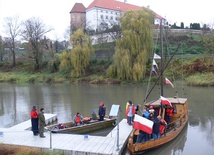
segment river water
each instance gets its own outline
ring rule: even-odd
[[[33,105],[37,105],[38,109],[44,107],[46,113],[53,113],[58,114],[58,122],[63,122],[70,121],[77,111],[86,116],[91,116],[92,110],[98,110],[99,102],[103,101],[107,110],[107,114],[109,113],[112,104],[119,104],[121,107],[120,118],[125,118],[125,105],[128,100],[132,100],[134,104],[143,104],[144,99],[147,87],[141,84],[107,85],[76,84],[75,84],[16,84],[0,83],[0,128],[9,127],[30,119],[29,113]],[[148,155],[213,155],[214,153],[214,87],[199,87],[183,86],[179,83],[176,90],[167,85],[164,97],[174,96],[178,92],[180,97],[187,97],[189,104],[189,119],[188,124],[181,134],[176,139],[160,148],[144,153]],[[160,88],[156,87],[147,100],[158,98],[159,94]],[[125,150],[124,154],[129,154],[129,152]]]

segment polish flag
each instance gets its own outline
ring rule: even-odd
[[[173,89],[174,87],[174,86],[169,79],[165,78],[165,82],[166,84],[170,84],[172,87]]]
[[[163,105],[168,105],[172,107],[172,105],[170,101],[162,96],[160,96],[161,102]]]
[[[149,134],[153,133],[152,132],[152,130],[154,122],[148,119],[143,117],[136,114],[135,113],[134,119],[134,123],[133,128],[139,130],[141,130]]]

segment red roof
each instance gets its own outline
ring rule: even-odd
[[[115,0],[94,0],[86,9],[86,10],[90,9],[94,7],[104,8],[108,9],[121,11],[123,12],[133,10],[139,10],[144,7],[142,7],[130,4]],[[162,18],[164,18],[154,12],[156,15],[156,17],[160,19]]]
[[[85,6],[81,3],[75,3],[73,7],[70,12],[70,13],[79,12],[80,13],[84,13],[86,9]]]
[[[133,10],[138,10],[142,8],[143,7],[141,7],[134,5],[118,1],[114,0],[94,0],[87,8],[87,10],[92,8],[95,7],[104,8],[108,9],[121,11],[123,12]]]

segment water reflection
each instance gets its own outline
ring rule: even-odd
[[[121,107],[120,119],[125,117],[125,105],[127,101],[131,99],[136,104],[142,104],[144,99],[146,86],[142,85],[101,85],[79,84],[54,84],[50,85],[44,84],[6,84],[0,83],[0,127],[9,127],[30,119],[29,113],[33,105],[35,105],[39,108],[44,107],[47,113],[54,113],[58,114],[59,122],[63,122],[70,121],[76,112],[80,112],[86,116],[91,116],[92,109],[98,111],[99,102],[103,101],[107,109],[107,114],[109,113],[112,104],[119,104]],[[193,154],[198,155],[203,154],[210,155],[214,150],[214,87],[185,87],[185,92],[181,94],[188,98],[189,104],[189,118],[188,127],[180,137],[183,141],[178,139],[166,145],[163,149],[161,148],[147,153],[152,154],[171,154],[175,155],[179,154],[186,155]],[[184,89],[180,86],[175,90],[168,86],[165,95],[166,97],[175,95],[176,91],[180,92]],[[148,100],[158,98],[160,90],[159,87],[156,87]]]

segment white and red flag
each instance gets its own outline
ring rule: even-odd
[[[152,130],[154,122],[136,114],[135,113],[134,119],[134,123],[133,128],[139,130],[141,130],[149,134],[153,133],[152,132]]]
[[[163,105],[168,105],[172,107],[172,105],[170,101],[162,96],[160,96],[161,102]]]
[[[166,84],[170,84],[172,87],[173,89],[174,87],[174,86],[170,80],[166,78],[165,77],[165,82]]]

